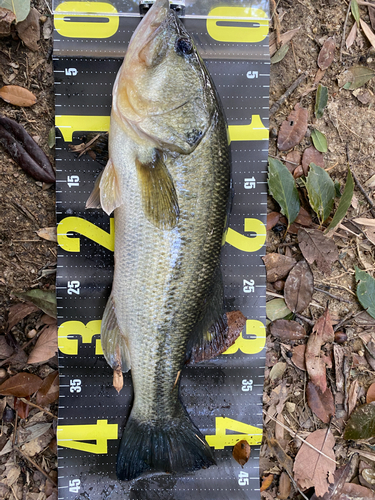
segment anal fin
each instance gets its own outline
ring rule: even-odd
[[[119,327],[116,315],[115,306],[112,295],[112,293],[109,298],[103,315],[101,329],[101,344],[104,355],[108,363],[113,369],[114,371],[128,372],[131,366],[129,350],[128,350],[126,337]]]
[[[246,319],[240,311],[223,313],[223,286],[220,266],[215,271],[210,292],[208,296],[200,317],[198,320],[187,345],[186,363],[191,364],[212,359],[227,350],[236,340],[245,326]]]

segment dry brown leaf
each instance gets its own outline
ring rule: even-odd
[[[260,489],[261,493],[262,492],[268,489],[272,483],[274,478],[274,475],[272,474],[267,475],[269,476],[263,477]]]
[[[314,146],[310,146],[304,150],[302,160],[302,164],[304,175],[307,176],[309,168],[309,166],[312,162],[324,169],[324,158],[323,154],[318,151]]]
[[[55,434],[52,429],[49,429],[44,433],[32,440],[22,446],[22,451],[28,456],[34,456],[39,453],[47,447],[53,438]]]
[[[292,148],[301,142],[307,130],[308,120],[308,110],[299,106],[299,103],[295,107],[294,111],[292,111],[286,120],[282,123],[279,131],[278,138],[277,146],[279,150],[284,151],[288,150]]]
[[[40,31],[39,18],[40,14],[35,8],[31,8],[29,13],[25,20],[16,24],[16,26],[18,35],[28,48],[33,51],[38,51],[39,47],[37,43],[40,39]]]
[[[52,226],[54,227],[48,227],[40,229],[37,231],[37,235],[40,237],[49,241],[57,242],[57,231],[56,226]]]
[[[338,258],[338,250],[333,240],[323,235],[321,231],[313,229],[300,229],[298,232],[298,239],[301,252],[309,264],[315,262],[320,271],[327,275],[330,275],[332,270],[332,265]]]
[[[0,37],[6,37],[10,35],[11,33],[11,25],[16,21],[16,17],[14,13],[10,10],[5,8],[0,7]]]
[[[286,32],[281,34],[280,38],[281,46],[282,46],[288,43],[297,33],[300,29],[300,27],[299,27]],[[269,45],[270,55],[271,57],[276,53],[277,49],[275,33],[273,31],[270,36]]]
[[[319,67],[321,70],[325,70],[330,66],[334,59],[335,46],[336,46],[334,37],[330,37],[325,41],[319,54],[317,63]]]
[[[285,278],[297,262],[294,258],[291,258],[281,254],[275,253],[270,253],[263,257],[264,262],[266,267],[267,277],[267,282],[271,283],[279,280]]]
[[[331,460],[311,448],[304,442],[296,456],[293,469],[294,471],[294,478],[303,490],[311,487],[315,487],[315,492],[317,496],[322,496],[328,491],[329,483],[334,481],[334,472],[336,468],[335,459],[333,448],[335,444],[335,438],[329,429],[319,429],[309,435],[306,439],[307,442],[322,452],[327,456],[331,458]]]
[[[26,107],[30,107],[36,103],[36,97],[28,90],[22,87],[14,85],[7,85],[0,88],[0,96],[4,101],[17,106]]]
[[[13,354],[14,350],[7,342],[6,337],[3,335],[1,335],[0,338],[0,359],[6,359],[10,357]]]
[[[358,394],[359,384],[358,380],[354,380],[350,385],[348,392],[348,418],[353,411],[356,405],[358,398]]]
[[[366,396],[366,403],[368,403],[368,404],[374,401],[375,401],[375,383],[371,384],[367,391]]]
[[[232,453],[234,459],[243,467],[248,461],[250,456],[251,450],[249,443],[245,440],[240,440],[234,447]]]
[[[314,385],[312,381],[309,381],[306,388],[306,396],[308,405],[315,415],[324,423],[328,424],[331,418],[335,413],[335,409],[333,396],[331,391],[328,387],[323,393],[318,386]]]
[[[313,384],[319,387],[323,394],[327,388],[326,371],[326,364],[322,356],[321,346],[326,342],[333,342],[334,338],[334,333],[328,307],[325,312],[316,322],[307,343],[305,355],[306,369]]]
[[[296,219],[295,218],[295,223],[299,224],[306,227],[311,227],[312,223],[312,219],[310,214],[307,211],[307,210],[302,207],[301,207]]]
[[[370,19],[371,27],[374,31],[375,29],[375,6],[368,6],[368,11]]]
[[[52,358],[56,353],[58,348],[57,325],[47,325],[43,330],[37,341],[35,346],[30,355],[28,359],[28,363],[32,364],[45,362]]]
[[[346,465],[339,468],[334,472],[334,483],[330,483],[328,492],[323,495],[322,497],[318,497],[315,493],[311,498],[311,500],[341,500],[341,494],[346,481],[351,473],[352,468],[351,459]]]
[[[346,40],[346,46],[348,50],[351,47],[355,40],[357,36],[357,24],[355,21]]]
[[[21,419],[25,419],[27,418],[29,414],[30,406],[19,398],[15,398],[14,405],[14,410],[17,411],[18,415]],[[30,400],[30,396],[27,396],[26,400]]]
[[[373,47],[375,48],[375,35],[372,31],[369,25],[366,23],[361,19],[360,18],[360,23],[361,27],[367,38]]]
[[[296,150],[289,152],[286,156],[285,161],[285,165],[292,174],[296,168],[300,165],[301,161],[301,152],[300,152]]]
[[[23,303],[18,303],[11,306],[9,310],[8,321],[8,326],[7,330],[9,331],[19,322],[24,318],[30,314],[39,310],[39,308],[30,302]]]
[[[284,469],[292,476],[293,462],[290,456],[286,453],[284,449],[276,439],[272,438],[267,438],[266,436],[267,443],[271,453],[277,460],[279,465]]]
[[[343,488],[341,493],[340,500],[356,500],[354,499],[363,500],[375,500],[375,492],[370,490],[370,489],[360,485],[352,483],[346,483]]]
[[[36,375],[25,372],[21,372],[13,376],[8,379],[0,385],[0,394],[5,396],[9,395],[17,397],[26,397],[31,395],[37,391],[40,387],[42,383],[42,379]]]
[[[279,483],[278,498],[281,500],[287,500],[290,494],[291,490],[291,483],[290,479],[288,475],[285,471],[283,471],[280,476]]]
[[[37,404],[41,406],[45,406],[52,403],[52,402],[56,401],[59,395],[59,385],[58,370],[52,372],[44,379],[42,384],[36,395],[36,400]]]
[[[279,212],[271,212],[267,214],[267,225],[266,227],[267,231],[271,230],[274,226],[276,226],[280,219],[281,215]]]
[[[298,262],[290,272],[288,277],[285,282],[284,295],[287,306],[292,312],[300,313],[310,304],[314,289],[314,282],[312,273],[306,261],[303,260]]]
[[[295,346],[293,349],[293,355],[291,359],[294,365],[298,368],[304,371],[306,371],[305,355],[306,348],[306,344],[302,344],[302,345]]]
[[[306,336],[306,331],[302,325],[295,321],[282,319],[279,319],[270,324],[270,332],[274,337],[279,338],[283,341],[292,340],[292,341],[297,340],[304,339]]]

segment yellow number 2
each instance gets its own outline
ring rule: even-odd
[[[58,230],[57,237],[58,243],[62,249],[68,252],[80,252],[80,238],[70,237],[68,236],[68,232],[76,232],[86,237],[112,251],[114,250],[114,219],[110,217],[110,231],[109,233],[98,227],[92,223],[84,219],[77,217],[65,217],[58,225]]]

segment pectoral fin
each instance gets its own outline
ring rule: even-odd
[[[120,206],[123,202],[120,188],[120,184],[119,180],[114,163],[109,159],[107,164],[102,174],[99,187],[100,187],[100,200],[102,209],[109,215],[113,212],[113,210]]]
[[[100,199],[100,189],[99,187],[101,179],[103,173],[102,171],[96,179],[93,190],[86,202],[86,209],[97,209],[101,208]]]
[[[137,158],[136,163],[138,178],[141,194],[144,213],[149,221],[157,227],[161,229],[172,229],[177,224],[179,213],[179,208],[177,196],[174,184],[169,172],[164,162],[162,153],[155,149],[151,161],[147,163],[141,163]]]
[[[125,333],[121,331],[117,320],[114,301],[111,293],[108,301],[103,316],[101,328],[101,344],[104,355],[108,363],[113,369],[115,371],[127,372],[131,366],[129,351],[127,345],[127,341]]]

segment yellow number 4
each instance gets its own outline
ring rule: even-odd
[[[59,426],[57,429],[57,437],[59,446],[91,453],[100,454],[104,454],[108,453],[108,439],[118,440],[118,424],[108,424],[108,420],[97,420],[97,424],[81,425],[69,425]],[[95,441],[95,443],[86,443],[82,441]]]
[[[210,446],[216,449],[224,449],[224,447],[233,446],[241,440],[246,440],[251,445],[260,445],[262,440],[262,429],[256,427],[248,424],[225,417],[216,417],[215,424],[216,434],[212,435],[206,435],[205,438]],[[226,434],[226,430],[237,432],[236,434]]]

